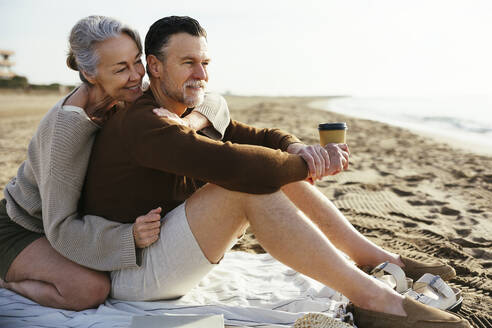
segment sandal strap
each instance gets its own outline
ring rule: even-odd
[[[418,293],[413,290],[409,290],[403,295],[406,295],[412,298],[413,299],[418,301],[424,304],[436,307],[435,304],[436,301],[433,299],[421,293]]]
[[[398,293],[402,293],[408,290],[408,286],[405,274],[401,267],[395,264],[387,262],[383,262],[377,266],[371,271],[371,275],[375,276],[377,278],[384,276],[384,272],[388,273],[393,276],[396,282],[396,290]]]
[[[451,298],[456,295],[449,285],[439,276],[426,273],[414,284],[417,285],[421,283],[425,283],[437,292],[441,294],[447,298]]]

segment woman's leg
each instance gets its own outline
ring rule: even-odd
[[[403,267],[398,255],[387,251],[381,248],[369,240],[357,231],[339,210],[334,206],[332,202],[315,187],[306,182],[297,182],[283,186],[282,190],[292,202],[314,222],[325,235],[335,246],[346,254],[359,265],[364,265],[375,266],[383,262],[388,261]]]
[[[210,262],[215,263],[220,260],[231,241],[248,222],[261,245],[274,257],[288,266],[341,292],[358,306],[366,309],[399,315],[405,315],[402,305],[403,297],[392,290],[384,284],[370,277],[358,269],[342,256],[319,229],[281,192],[265,195],[254,195],[230,191],[214,185],[208,184],[191,196],[186,203],[186,216],[192,232],[203,252]]]
[[[107,274],[86,268],[67,259],[54,250],[44,236],[34,241],[21,252],[12,263],[7,273],[5,282],[0,282],[2,287],[12,290],[44,306],[72,310],[82,310],[95,307],[104,302],[110,290],[110,283]]]

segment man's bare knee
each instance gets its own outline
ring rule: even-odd
[[[214,184],[208,183],[197,192],[191,197],[193,202],[196,201],[199,203],[205,202],[219,204],[223,209],[225,205],[229,205],[231,207],[236,211],[245,212],[245,206],[247,203],[247,199],[255,195],[244,193],[242,192],[229,190],[223,187]]]

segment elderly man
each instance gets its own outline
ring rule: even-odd
[[[384,284],[362,272],[340,255],[335,246],[349,255],[357,264],[374,266],[387,260],[404,268],[409,276],[430,268],[381,249],[358,233],[324,195],[306,181],[338,173],[348,166],[348,150],[345,145],[305,146],[295,137],[276,129],[259,129],[231,120],[221,141],[213,140],[180,123],[181,118],[202,101],[208,77],[207,66],[210,60],[207,50],[206,32],[194,18],[172,16],[153,23],[144,42],[151,87],[134,105],[115,114],[100,133],[95,143],[85,188],[83,205],[86,212],[103,216],[121,222],[128,222],[138,214],[151,208],[161,207],[163,216],[161,228],[158,221],[142,223],[143,246],[150,245],[141,249],[142,262],[140,268],[115,271],[111,273],[113,297],[130,300],[150,300],[180,297],[192,288],[213,266],[218,264],[225,253],[249,225],[264,249],[281,262],[343,293],[354,303],[357,320],[363,327],[367,321],[379,327],[394,327],[396,322],[405,322],[407,327],[435,327],[436,321],[441,323],[440,327],[468,327],[465,321],[402,296]],[[175,113],[169,117],[155,116],[154,111],[159,106]],[[431,267],[443,274],[454,274],[448,266]]]

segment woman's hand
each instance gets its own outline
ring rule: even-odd
[[[83,109],[88,117],[95,123],[100,126],[104,125],[111,115],[111,110],[117,103],[117,101],[108,95],[102,94],[97,94],[90,91],[90,89],[86,83],[83,83],[75,92],[70,95],[65,102],[65,105],[70,105],[79,107]]]
[[[184,125],[196,131],[198,131],[210,126],[211,124],[207,117],[197,111],[193,111],[184,117],[182,118],[176,114],[166,109],[162,108],[156,108],[152,110],[156,115],[170,119],[174,121],[179,124]]]
[[[158,240],[160,232],[160,218],[161,208],[159,207],[152,210],[147,214],[137,218],[133,227],[133,233],[135,244],[137,248],[144,248],[149,246]]]
[[[154,108],[153,111],[157,116],[164,117],[176,122],[178,124],[183,125],[189,127],[191,127],[188,121],[184,118],[182,118],[173,112],[161,107],[162,108]]]

